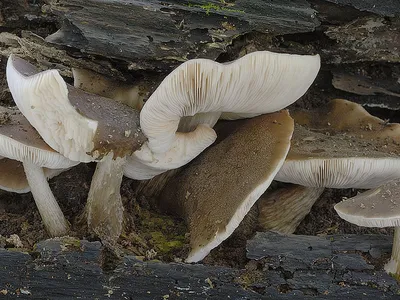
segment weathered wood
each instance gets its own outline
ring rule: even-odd
[[[249,1],[243,0],[229,2],[196,0],[186,1],[131,1],[121,0],[105,1],[91,0],[83,2],[79,0],[63,0],[59,1],[50,1],[49,9],[58,15],[62,23],[61,29],[56,33],[46,38],[52,43],[77,48],[84,52],[115,58],[132,61],[131,68],[138,69],[149,66],[145,62],[168,60],[175,64],[191,58],[201,57],[215,59],[223,52],[236,36],[255,30],[262,32],[274,34],[283,34],[313,31],[319,22],[315,16],[315,12],[305,0],[266,1],[258,0]],[[152,67],[157,67],[153,62]]]
[[[75,241],[68,241],[48,240],[38,244],[37,249],[33,256],[15,251],[0,250],[0,293],[11,295],[19,294],[21,296],[26,295],[35,299],[71,299],[75,298],[88,299],[203,299],[219,299],[223,296],[233,299],[258,299],[258,295],[252,291],[247,291],[234,280],[239,271],[223,267],[211,267],[199,265],[169,264],[158,262],[143,262],[133,257],[125,257],[111,273],[103,271],[100,263],[102,259],[101,246],[99,242]]]
[[[247,243],[247,255],[249,259],[258,260],[264,273],[264,281],[256,283],[257,290],[264,289],[268,291],[274,284],[288,295],[306,295],[320,297],[330,297],[338,299],[371,299],[375,297],[379,299],[390,298],[400,293],[400,285],[391,277],[371,263],[371,261],[384,260],[390,257],[392,237],[375,235],[352,235],[314,236],[281,235],[274,233],[257,233],[255,237]]]
[[[10,250],[0,249],[0,294],[30,299],[110,299],[272,299],[369,299],[393,299],[400,291],[400,287],[395,280],[374,266],[364,257],[384,257],[391,249],[390,237],[373,235],[369,236],[332,236],[322,237],[300,236],[283,236],[272,233],[258,233],[248,244],[248,257],[251,259],[244,270],[213,266],[172,263],[168,264],[155,261],[144,262],[132,256],[127,256],[114,263],[114,268],[106,270],[104,266],[104,253],[99,242],[80,241],[69,238],[48,240],[38,243],[36,250],[30,254]]]

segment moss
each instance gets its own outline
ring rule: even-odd
[[[210,15],[210,12],[215,11],[233,12],[240,13],[245,13],[245,11],[244,10],[234,9],[227,6],[226,5],[225,1],[222,0],[220,1],[221,5],[219,5],[209,2],[205,4],[201,5],[197,4],[194,4],[190,2],[186,5],[189,7],[195,7],[203,9],[205,11],[206,15]]]
[[[236,282],[245,288],[248,288],[257,283],[261,281],[263,277],[263,273],[261,271],[257,270],[248,270],[235,279],[235,283]]]
[[[182,220],[174,218],[140,206],[136,202],[133,209],[134,216],[133,218],[135,231],[122,235],[121,237],[125,242],[129,242],[130,248],[134,251],[136,255],[146,255],[146,251],[152,249],[158,254],[153,258],[165,261],[169,261],[173,260],[177,257],[183,257],[187,247],[186,234],[187,230],[185,225]]]
[[[63,251],[66,250],[80,251],[81,249],[81,242],[78,238],[67,236],[61,238],[61,242],[60,244],[62,248]]]

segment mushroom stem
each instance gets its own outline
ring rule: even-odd
[[[394,235],[392,252],[390,261],[386,264],[384,268],[387,273],[391,274],[395,274],[398,279],[400,276],[400,227],[395,227]]]
[[[68,223],[55,198],[50,188],[42,168],[32,163],[27,162],[23,162],[24,170],[35,202],[43,221],[45,227],[51,236],[63,236],[68,232],[69,228]]]
[[[126,162],[126,157],[113,159],[113,154],[111,151],[102,161],[97,163],[97,167],[93,176],[86,206],[88,225],[90,230],[100,237],[103,243],[111,245],[117,240],[120,235],[122,230],[123,212],[123,207],[120,193],[120,189],[123,175],[123,167]]]

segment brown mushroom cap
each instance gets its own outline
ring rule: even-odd
[[[265,115],[244,121],[232,134],[218,144],[208,149],[174,179],[170,182],[160,197],[160,202],[170,209],[181,212],[189,226],[191,251],[186,261],[195,262],[201,260],[214,248],[231,235],[255,202],[268,187],[282,164],[290,145],[290,140],[293,128],[293,121],[286,110],[281,112]]]

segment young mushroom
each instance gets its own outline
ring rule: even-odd
[[[349,222],[360,226],[371,227],[376,227],[380,228],[385,227],[395,227],[392,253],[390,262],[385,265],[385,270],[389,273],[395,274],[400,279],[400,178],[389,182],[375,189],[361,193],[354,197],[344,200],[334,206],[335,210],[341,218]]]
[[[222,113],[231,113],[228,117],[232,119],[252,117],[258,115],[277,111],[291,104],[305,93],[316,77],[320,67],[320,56],[282,54],[264,51],[249,54],[233,62],[226,64],[222,64],[206,59],[195,59],[185,62],[168,75],[146,102],[140,114],[140,122],[143,132],[148,139],[147,143],[129,159],[125,169],[125,175],[134,179],[148,179],[167,170],[177,168],[189,162],[215,141],[216,135],[212,127],[220,117]]]
[[[86,208],[89,228],[102,238],[103,242],[112,244],[119,236],[122,229],[122,217],[123,209],[120,193],[120,186],[123,173],[122,171],[126,156],[131,154],[141,146],[145,139],[138,126],[139,119],[137,111],[127,106],[109,99],[84,92],[65,83],[57,70],[49,70],[38,73],[35,67],[23,60],[15,56],[10,56],[7,66],[7,81],[15,102],[21,111],[46,142],[54,149],[69,159],[81,162],[97,161],[97,167],[92,179]]]
[[[398,145],[400,129],[400,124],[388,124],[360,109],[358,105],[336,100],[327,107],[332,109],[320,109],[308,112],[297,112],[291,113],[296,122],[292,140],[292,146],[286,159],[275,180],[293,183],[305,186],[314,187],[345,188],[374,188],[386,182],[400,177],[400,149]],[[347,113],[334,113],[337,109],[337,104],[345,105]]]
[[[284,160],[289,149],[293,126],[293,121],[286,110],[276,113],[264,115],[251,119],[240,121],[234,132],[215,146],[209,148],[173,179],[160,195],[160,205],[173,212],[179,212],[186,221],[190,232],[190,244],[191,250],[186,262],[196,262],[201,260],[214,248],[231,235],[256,201],[265,191],[269,186]]]
[[[0,125],[0,155],[5,158],[1,159],[2,167],[10,166],[5,159],[6,158],[22,162],[25,175],[45,227],[51,236],[60,236],[65,235],[68,231],[68,224],[48,184],[46,176],[43,169],[44,167],[56,169],[60,169],[69,168],[79,163],[70,160],[53,150],[44,142],[36,131],[29,123],[19,111],[9,109],[1,108],[1,112],[8,115],[8,120],[4,122]],[[22,170],[20,168],[15,175],[21,174]],[[2,172],[8,170],[2,168]]]

